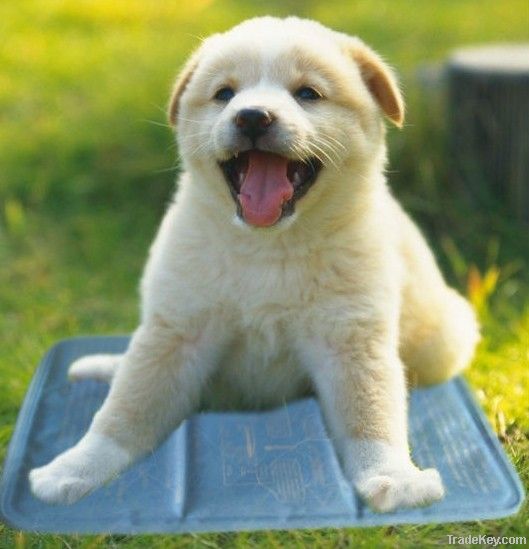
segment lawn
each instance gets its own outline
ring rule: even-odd
[[[249,16],[268,13],[279,15],[296,14],[312,17],[338,29],[360,35],[384,55],[401,73],[408,102],[408,122],[403,131],[390,131],[391,168],[388,176],[393,190],[424,229],[449,280],[470,297],[480,314],[484,338],[467,376],[511,459],[529,488],[529,241],[526,228],[510,218],[499,205],[472,209],[462,199],[450,175],[450,157],[447,153],[442,92],[420,84],[417,67],[442,62],[453,47],[469,43],[529,40],[529,8],[525,0],[393,1],[225,1],[197,0],[180,5],[177,1],[111,0],[4,0],[0,5],[0,457],[2,462],[26,388],[41,356],[55,340],[75,335],[131,332],[137,320],[137,284],[148,246],[172,190],[177,169],[176,152],[164,113],[172,78],[187,55],[205,34],[224,29]],[[56,536],[21,533],[0,525],[0,547],[248,547],[293,547],[404,546],[446,543],[447,534],[529,535],[529,508],[527,504],[517,516],[502,520],[444,525],[236,534],[164,536]]]

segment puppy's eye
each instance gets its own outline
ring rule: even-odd
[[[235,95],[235,91],[230,87],[226,86],[221,88],[215,93],[214,98],[214,99],[219,101],[226,102],[230,101],[234,96]]]
[[[304,100],[313,101],[323,98],[320,92],[313,88],[308,86],[303,86],[298,89],[294,94],[297,99]]]

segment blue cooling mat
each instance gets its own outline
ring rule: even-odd
[[[429,507],[386,514],[374,514],[360,502],[343,476],[331,444],[326,436],[317,402],[313,399],[300,400],[268,412],[198,414],[187,420],[152,454],[142,460],[113,482],[71,506],[50,506],[31,496],[26,475],[30,469],[44,464],[80,439],[106,395],[108,386],[96,381],[67,382],[67,368],[73,360],[86,354],[124,351],[129,339],[125,337],[91,337],[62,341],[52,348],[37,371],[23,405],[5,464],[0,509],[5,520],[20,529],[53,532],[112,532],[117,533],[211,531],[438,522],[496,518],[515,513],[523,501],[523,490],[515,472],[461,378],[433,388],[412,391],[410,409],[411,437],[414,460],[422,467],[438,467],[448,492],[444,500]]]

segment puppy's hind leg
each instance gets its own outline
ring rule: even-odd
[[[401,330],[400,353],[407,368],[407,374],[410,385],[424,386],[443,382],[461,373],[469,364],[474,354],[476,346],[480,338],[479,327],[472,307],[463,297],[450,288],[444,288],[440,298],[413,302],[401,319]]]
[[[68,378],[72,381],[87,379],[99,380],[110,383],[115,375],[120,364],[124,358],[124,354],[95,354],[81,357],[73,362],[70,366],[68,372]]]

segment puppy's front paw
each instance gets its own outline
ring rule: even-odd
[[[77,445],[57,457],[50,463],[42,467],[33,469],[29,474],[30,487],[33,494],[47,503],[68,504],[73,503],[110,480],[127,467],[131,460],[131,455],[109,438],[89,432]]]
[[[375,472],[367,475],[356,483],[356,487],[360,495],[373,510],[380,512],[390,512],[402,507],[414,507],[428,505],[444,497],[444,488],[438,471],[434,469],[420,470],[412,465],[403,469]]]
[[[35,496],[48,503],[65,503],[69,504],[73,503],[95,488],[93,487],[88,480],[76,475],[74,471],[70,471],[55,460],[48,465],[38,468],[32,470],[29,475],[31,490]]]

